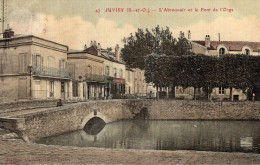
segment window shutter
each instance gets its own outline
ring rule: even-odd
[[[19,59],[18,57],[19,61],[19,72],[22,73],[26,73],[28,68],[26,67],[28,66],[27,61],[27,54],[22,53],[20,54],[19,55]]]
[[[66,61],[65,62],[65,69],[68,69],[68,65]]]
[[[26,74],[27,70],[27,65],[28,67],[27,60],[27,54],[23,54],[24,57],[22,58],[24,59],[23,64],[23,72],[25,72]]]
[[[22,54],[19,54],[19,71],[21,74],[22,70],[22,63],[23,59],[22,58]]]
[[[59,60],[59,69],[62,69],[62,62],[63,61]]]
[[[32,54],[32,66],[36,66],[36,55],[34,54]]]
[[[41,67],[43,67],[43,56],[39,56],[41,57]]]

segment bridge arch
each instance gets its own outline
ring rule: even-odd
[[[97,111],[96,112],[92,112],[84,118],[81,124],[81,129],[83,129],[85,125],[86,125],[88,121],[95,117],[101,118],[105,123],[108,123],[112,121],[108,118],[108,117],[101,113]]]

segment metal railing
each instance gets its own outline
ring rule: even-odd
[[[39,67],[33,66],[32,69],[32,73],[33,75],[42,76],[49,76],[53,77],[66,78],[70,78],[71,76],[70,72],[66,69],[62,69],[47,67]]]
[[[86,82],[106,82],[107,81],[107,77],[102,75],[90,74],[86,74],[85,76]]]

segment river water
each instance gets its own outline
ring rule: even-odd
[[[69,146],[88,147],[111,148],[136,149],[168,150],[186,150],[209,151],[240,152],[249,152],[260,153],[260,121],[183,121],[176,121],[170,120],[166,121],[158,120],[146,120],[142,121],[136,120],[125,120],[121,121],[115,122],[104,125],[95,125],[94,127],[83,130],[67,133],[60,135],[41,139],[36,143],[41,143],[49,145],[60,145]]]

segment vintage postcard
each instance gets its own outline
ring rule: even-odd
[[[0,0],[0,164],[260,164],[260,4],[260,0]]]

